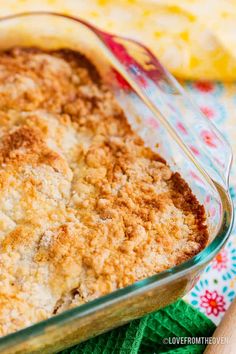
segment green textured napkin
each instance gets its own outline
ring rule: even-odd
[[[175,345],[163,344],[164,338],[179,337],[210,337],[214,331],[216,326],[211,320],[183,300],[179,300],[165,308],[158,311],[126,325],[91,339],[72,348],[62,351],[61,354],[121,354],[134,354],[138,353],[159,354],[163,353],[174,354],[186,354],[199,354],[204,352],[205,345]]]

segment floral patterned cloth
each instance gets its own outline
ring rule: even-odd
[[[208,266],[195,287],[184,297],[187,301],[211,318],[212,321],[218,324],[235,296],[236,296],[236,227],[234,226],[232,234],[224,249],[218,254]],[[219,82],[215,83],[209,82],[188,82],[182,83],[208,119],[212,120],[218,128],[225,136],[231,144],[233,149],[234,155],[236,155],[236,83],[232,84],[223,84]],[[236,209],[236,166],[233,162],[230,185],[230,192]]]

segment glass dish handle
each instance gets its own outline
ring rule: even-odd
[[[164,126],[172,137],[207,178],[212,180],[217,183],[227,191],[228,187],[229,174],[232,161],[232,154],[231,147],[214,124],[205,118],[198,107],[193,102],[176,80],[160,63],[157,59],[146,47],[135,41],[116,36],[110,35],[99,30],[93,29],[103,42],[106,48],[108,56],[112,56],[115,63],[116,69],[122,76],[129,88],[137,93],[142,99],[153,113],[155,118]]]

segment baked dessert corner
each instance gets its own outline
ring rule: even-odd
[[[81,54],[67,50],[48,52],[37,49],[14,48],[0,53],[0,267],[0,334],[5,335],[47,318],[64,310],[82,304],[139,280],[165,270],[189,259],[204,248],[208,237],[204,210],[180,175],[172,172],[163,159],[144,145],[143,141],[132,130],[123,112],[91,63]]]

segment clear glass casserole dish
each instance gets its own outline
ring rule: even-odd
[[[145,279],[125,288],[70,310],[0,339],[0,353],[52,353],[68,347],[165,306],[181,297],[190,290],[205,267],[221,248],[229,236],[233,221],[233,212],[231,200],[228,191],[228,179],[232,156],[230,147],[214,126],[204,118],[172,76],[167,72],[149,50],[137,42],[105,33],[79,19],[57,14],[40,12],[20,14],[0,19],[0,50],[7,49],[14,46],[39,47],[46,49],[68,48],[82,52],[95,64],[102,77],[114,93],[132,126],[150,147],[166,159],[173,171],[178,171],[187,182],[201,204],[205,206],[209,231],[209,244],[203,251],[188,261],[166,271]]]

